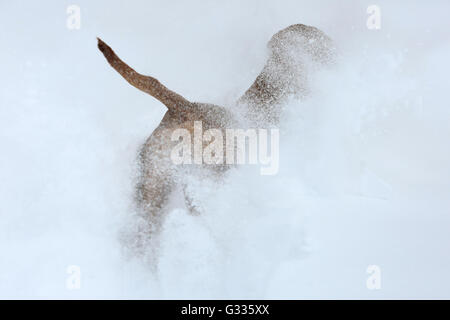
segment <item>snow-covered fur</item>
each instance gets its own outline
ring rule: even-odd
[[[162,85],[157,79],[139,74],[120,59],[108,45],[98,38],[98,46],[112,67],[117,71],[132,85],[161,101],[168,109],[161,122],[144,144],[139,154],[140,174],[136,192],[137,216],[133,230],[126,238],[127,245],[140,254],[149,253],[149,241],[154,242],[163,221],[165,209],[171,192],[178,189],[183,191],[187,208],[193,213],[199,212],[187,191],[183,176],[190,168],[174,165],[171,160],[170,155],[175,143],[171,139],[173,130],[184,128],[193,133],[194,121],[202,121],[203,130],[214,128],[224,130],[228,128],[238,128],[245,123],[260,128],[277,125],[281,114],[281,104],[292,95],[300,97],[306,96],[309,90],[307,81],[308,71],[312,63],[318,65],[331,63],[334,53],[332,41],[318,29],[296,23],[275,34],[268,43],[269,58],[262,71],[253,84],[235,104],[245,112],[233,113],[232,109],[205,103],[191,102]],[[228,167],[224,165],[201,165],[196,175],[220,178]],[[246,119],[240,118],[241,113]]]

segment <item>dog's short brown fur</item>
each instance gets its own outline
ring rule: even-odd
[[[155,78],[139,74],[120,59],[106,43],[98,38],[98,47],[112,67],[133,86],[149,94],[163,103],[168,109],[161,122],[142,147],[139,157],[141,174],[137,189],[137,201],[140,223],[132,240],[133,246],[140,251],[145,252],[147,243],[160,227],[165,206],[171,192],[177,184],[183,186],[183,182],[180,178],[180,168],[173,165],[169,155],[175,143],[170,139],[174,129],[186,128],[193,134],[193,121],[202,121],[203,129],[215,128],[219,129],[236,128],[239,119],[228,109],[212,104],[192,102],[165,87]],[[261,73],[236,104],[246,109],[247,121],[256,127],[277,126],[280,116],[282,103],[291,95],[305,96],[308,92],[306,75],[301,59],[297,59],[297,54],[307,55],[316,62],[327,63],[332,60],[334,50],[330,39],[319,30],[313,27],[297,24],[284,29],[275,34],[268,44],[270,52],[269,58]],[[226,170],[226,166],[222,165],[213,166],[209,165],[201,170],[208,176],[214,175],[219,176]],[[191,212],[197,211],[188,193],[184,192],[186,203]]]

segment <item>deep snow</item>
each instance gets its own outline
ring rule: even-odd
[[[0,298],[446,298],[450,298],[450,196],[450,171],[448,85],[450,47],[449,2],[422,3],[418,1],[376,1],[381,9],[381,30],[367,30],[367,7],[374,3],[363,1],[226,1],[170,1],[143,1],[77,1],[81,9],[81,30],[66,29],[66,2],[52,3],[12,2],[0,4],[2,77],[0,81],[0,183]],[[341,53],[335,68],[316,74],[312,81],[314,95],[302,102],[293,100],[286,105],[281,127],[280,172],[275,176],[260,176],[258,170],[247,167],[231,171],[224,184],[216,185],[204,181],[195,186],[197,197],[203,204],[206,214],[195,217],[176,207],[169,213],[163,233],[159,271],[155,276],[138,261],[124,260],[117,235],[131,211],[136,153],[140,145],[161,120],[165,106],[130,86],[107,65],[97,48],[95,36],[101,36],[127,62],[141,72],[153,76],[188,99],[230,106],[253,81],[265,62],[265,44],[273,33],[295,22],[316,26],[333,38]],[[381,269],[381,290],[366,289],[367,266],[378,265]],[[70,264],[81,267],[81,289],[67,290],[67,268]]]

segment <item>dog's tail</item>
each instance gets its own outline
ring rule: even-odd
[[[98,47],[112,67],[126,80],[132,85],[138,89],[144,91],[160,101],[171,111],[180,112],[184,109],[192,105],[192,103],[180,95],[170,90],[163,85],[156,79],[152,77],[140,74],[130,67],[118,57],[112,49],[104,42],[98,37]]]

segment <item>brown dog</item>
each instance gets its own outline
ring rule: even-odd
[[[172,163],[170,156],[174,143],[171,139],[172,133],[175,129],[185,128],[192,133],[195,121],[201,121],[205,130],[212,128],[223,130],[227,128],[236,128],[240,119],[229,110],[220,106],[204,103],[190,102],[180,95],[168,89],[155,78],[139,74],[120,59],[108,45],[98,38],[98,47],[112,67],[133,86],[149,94],[163,103],[168,109],[161,122],[142,147],[139,157],[141,174],[137,189],[137,202],[140,222],[135,233],[127,240],[132,247],[142,253],[147,251],[147,243],[157,232],[161,226],[165,206],[172,191],[178,184],[183,188],[187,207],[193,212],[197,211],[183,183],[181,168]],[[246,121],[259,128],[277,125],[280,117],[281,106],[290,96],[295,95],[301,98],[308,94],[306,61],[312,61],[321,64],[330,62],[335,54],[331,40],[319,30],[313,27],[297,24],[277,32],[268,43],[270,53],[269,58],[261,73],[252,85],[239,100],[237,105],[245,109]],[[219,176],[227,169],[225,165],[201,166],[199,173],[208,176]]]

